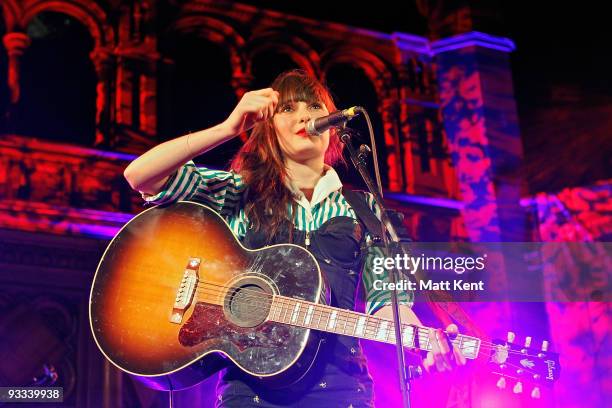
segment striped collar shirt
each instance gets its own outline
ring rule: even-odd
[[[241,240],[245,237],[248,226],[248,221],[244,209],[244,197],[246,189],[242,176],[236,173],[196,167],[193,162],[189,161],[175,172],[168,180],[160,192],[154,195],[143,194],[145,202],[155,204],[168,204],[181,200],[188,200],[206,204],[222,216],[228,223],[234,234]],[[295,226],[298,230],[310,232],[318,229],[329,219],[340,216],[344,216],[357,219],[354,211],[342,194],[342,184],[334,168],[326,166],[325,173],[316,184],[310,201],[293,185],[289,184],[288,188],[295,193],[295,199],[298,205],[293,216]],[[366,270],[361,276],[366,290],[366,308],[368,313],[372,313],[389,303],[390,295],[388,291],[377,291],[373,289],[373,279],[386,278]],[[367,194],[366,200],[370,208],[380,217],[380,210],[371,194]],[[365,265],[370,264],[369,257],[382,256],[376,247],[372,247],[366,256]],[[401,296],[405,304],[411,304],[412,295],[406,293]],[[291,205],[287,210],[291,214]]]

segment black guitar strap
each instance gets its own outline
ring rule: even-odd
[[[382,233],[382,227],[378,218],[369,206],[366,200],[366,195],[364,191],[346,190],[343,189],[342,194],[353,209],[359,220],[363,223],[375,242],[380,240]],[[408,232],[403,225],[403,214],[393,210],[388,210],[387,214],[395,227],[401,242],[410,242],[411,240]]]
[[[365,192],[346,189],[342,189],[342,194],[354,211],[359,220],[363,223],[368,231],[372,235],[372,239],[377,240],[376,237],[380,239],[382,235],[382,230],[380,222],[367,203]]]

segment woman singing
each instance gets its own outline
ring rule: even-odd
[[[294,243],[308,249],[318,260],[331,293],[331,306],[354,310],[358,284],[360,280],[366,294],[367,313],[392,319],[389,293],[372,290],[373,276],[364,265],[366,232],[343,193],[343,185],[332,166],[341,159],[342,145],[333,129],[318,137],[308,136],[304,125],[311,119],[325,116],[336,110],[329,92],[319,81],[301,71],[290,71],[280,75],[269,88],[246,93],[226,120],[219,125],[160,144],[136,159],[125,170],[125,177],[134,189],[140,191],[147,203],[166,204],[181,200],[197,201],[208,205],[224,217],[244,246],[253,249],[273,244]],[[284,389],[269,389],[236,367],[225,369],[219,381],[217,407],[285,407],[290,406],[313,407],[373,407],[372,381],[358,340],[349,336],[329,335],[308,374],[296,384]],[[445,332],[438,330],[431,333],[432,350],[422,362],[426,371],[447,371],[466,363],[461,353],[451,346],[446,333],[456,334],[457,327],[451,324]],[[249,130],[251,135],[233,159],[230,171],[213,170],[196,167],[191,159]],[[422,325],[410,306],[411,293],[402,293],[401,322]],[[371,210],[379,216],[380,211],[370,195],[361,195]]]

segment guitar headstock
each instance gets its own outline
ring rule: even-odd
[[[501,376],[497,383],[497,388],[510,388],[509,382],[513,382],[512,391],[516,394],[520,394],[527,385],[533,385],[530,394],[532,398],[541,398],[540,385],[550,386],[559,378],[560,372],[559,355],[548,351],[549,345],[548,341],[543,341],[539,349],[532,347],[532,337],[526,337],[522,345],[515,342],[515,334],[509,331],[507,341],[494,340],[489,362],[493,367],[492,371]]]

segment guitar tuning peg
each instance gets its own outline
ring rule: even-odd
[[[517,382],[513,388],[513,393],[518,394],[522,393],[523,389],[521,381]]]
[[[525,338],[525,347],[530,347],[532,338],[529,336]]]
[[[496,384],[496,386],[500,389],[505,389],[506,387],[506,381],[504,377],[500,377]]]
[[[507,342],[509,343],[513,343],[515,339],[515,333],[511,332],[508,332],[507,337]]]
[[[542,343],[542,345],[541,350],[545,352],[548,351],[549,344],[548,341],[544,340]]]
[[[534,387],[531,393],[531,398],[536,399],[540,399],[541,395],[541,393],[539,387]]]

